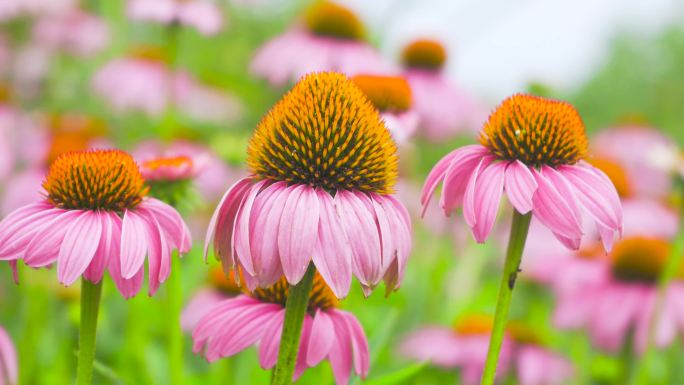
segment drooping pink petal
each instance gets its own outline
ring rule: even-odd
[[[169,205],[159,200],[152,198],[147,198],[137,207],[150,211],[155,217],[159,223],[170,249],[176,248],[181,254],[186,253],[190,250],[192,243],[191,235],[189,229],[176,209]]]
[[[112,255],[110,252],[113,243],[120,241],[113,238],[114,230],[114,219],[110,216],[115,216],[116,214],[104,211],[96,213],[101,224],[102,234],[99,244],[99,246],[91,262],[83,274],[85,278],[94,283],[98,283],[102,279],[104,271],[107,265],[107,261]]]
[[[482,243],[486,240],[494,225],[503,193],[506,164],[499,162],[495,162],[484,168],[478,177],[475,188],[474,195],[474,202],[477,209],[475,212],[476,223],[472,226],[472,230],[474,237],[478,243]],[[464,214],[466,206],[468,205],[464,205]],[[469,197],[468,191],[466,197]]]
[[[220,303],[229,297],[219,291],[212,289],[202,289],[196,293],[195,293],[183,309],[180,316],[180,326],[183,331],[190,332],[194,329],[203,317]]]
[[[354,274],[362,285],[373,286],[378,283],[382,276],[383,271],[381,270],[382,258],[379,236],[373,213],[368,208],[371,204],[364,204],[363,200],[369,199],[365,194],[343,191],[338,191],[334,199],[340,215],[342,227],[350,243],[352,254],[352,266]]]
[[[64,210],[52,209],[45,209],[41,211],[37,211],[41,206],[37,204],[26,210],[17,210],[11,214],[1,222],[0,237],[2,239],[0,243],[0,260],[9,260],[21,258],[25,256],[25,250],[29,241],[34,237],[37,232],[44,230],[46,225],[64,212]],[[26,216],[22,216],[24,212]]]
[[[574,240],[581,240],[582,232],[579,215],[574,200],[574,196],[562,195],[560,188],[565,190],[564,186],[558,186],[546,175],[556,172],[550,168],[543,169],[545,174],[535,171],[533,173],[538,184],[538,188],[533,197],[533,213],[541,222],[555,233],[567,238]]]
[[[336,338],[334,343],[332,345],[328,356],[337,385],[347,385],[353,368],[353,350],[351,342],[351,338],[348,327],[344,319],[335,317],[332,318],[334,325],[334,330]]]
[[[592,218],[605,227],[617,230],[622,227],[621,218],[622,220],[621,207],[618,194],[613,185],[608,183],[596,173],[601,171],[592,172],[584,167],[576,166],[562,166],[559,171],[572,183],[575,188],[578,199]]]
[[[250,246],[250,235],[249,227],[252,210],[256,197],[268,181],[263,180],[253,184],[242,202],[237,214],[235,221],[235,230],[233,234],[233,243],[236,256],[247,273],[251,275],[255,275]]]
[[[328,354],[335,339],[335,333],[332,321],[326,312],[318,308],[313,319],[311,330],[311,335],[308,346],[306,358],[306,364],[311,367],[318,365]]]
[[[129,279],[138,272],[143,265],[147,251],[147,232],[144,220],[139,214],[131,210],[126,210],[123,217],[121,235],[120,251],[121,271],[123,279]]]
[[[146,242],[147,246],[148,264],[148,292],[151,297],[155,294],[161,282],[167,278],[170,271],[170,251],[167,245],[166,240],[160,225],[154,215],[143,208],[139,208],[137,211],[144,222],[145,233],[147,238]],[[162,266],[164,266],[164,274],[162,274]]]
[[[127,299],[136,295],[140,290],[144,277],[144,268],[142,265],[140,269],[132,278],[128,279],[123,278],[121,271],[121,251],[120,253],[121,244],[122,220],[117,216],[113,214],[112,219],[113,242],[110,247],[111,254],[108,259],[108,264],[107,268],[109,273],[122,296]]]
[[[213,214],[209,224],[205,240],[204,253],[205,261],[207,257],[209,246],[213,240],[215,253],[221,257],[223,264],[232,268],[235,262],[232,257],[233,249],[233,244],[232,240],[237,213],[243,199],[252,183],[251,178],[243,178],[234,184],[224,195]]]
[[[387,218],[389,229],[392,235],[392,257],[397,257],[391,259],[388,268],[384,272],[385,278],[387,283],[388,272],[392,279],[391,288],[397,289],[402,281],[408,257],[410,253],[412,241],[411,224],[405,209],[397,200],[390,196],[371,194],[373,200],[380,203],[381,211],[379,215]]]
[[[299,349],[293,377],[293,381],[297,381],[307,367],[306,362],[306,358],[308,354],[308,349],[310,342],[312,326],[313,321],[311,316],[307,313],[305,316],[304,321],[302,326],[302,330]]]
[[[14,385],[18,383],[18,362],[17,353],[10,337],[4,329],[0,326],[0,384],[5,385],[4,381],[9,381],[6,385]]]
[[[192,333],[193,341],[194,339],[193,351],[197,354],[201,349],[202,345],[210,338],[219,334],[222,330],[223,322],[233,316],[234,312],[243,312],[249,308],[259,304],[259,301],[245,295],[238,295],[237,297],[226,299],[222,301],[212,309],[203,317],[202,317]]]
[[[367,376],[369,369],[369,348],[367,339],[362,327],[357,319],[351,313],[335,310],[336,316],[344,319],[347,324],[351,341],[354,363],[355,372],[363,379]]]
[[[36,224],[37,229],[24,251],[24,261],[28,266],[35,267],[43,267],[53,263],[57,260],[60,248],[69,225],[82,213],[78,210],[69,210],[62,213],[41,225],[37,224],[48,218],[40,220]]]
[[[278,354],[284,319],[284,309],[276,313],[266,326],[259,343],[259,360],[260,366],[264,369],[270,369],[274,367],[277,361]]]
[[[533,203],[532,199],[538,185],[533,174],[528,167],[518,160],[509,163],[506,169],[505,176],[505,190],[509,200],[515,209],[522,214],[526,214],[533,209]]]
[[[70,285],[79,278],[91,262],[98,248],[102,234],[102,225],[99,217],[97,213],[90,211],[86,211],[81,213],[74,221],[67,230],[60,248],[57,264],[58,276],[59,281],[66,286]]]
[[[286,182],[276,182],[264,189],[256,198],[250,223],[250,245],[257,279],[260,286],[265,287],[273,285],[282,275],[282,270],[278,245],[278,231],[281,218],[288,195]]]
[[[442,195],[440,201],[440,205],[444,212],[448,213],[455,208],[459,207],[464,204],[464,196],[472,175],[482,160],[486,158],[491,159],[487,154],[486,148],[477,145],[464,147],[458,150],[463,150],[462,155],[458,158],[454,158],[444,177],[444,181],[442,191]]]
[[[352,275],[351,249],[348,240],[345,235],[334,205],[333,198],[324,190],[317,188],[315,192],[318,198],[320,219],[318,223],[318,235],[313,252],[313,261],[320,274],[334,293],[339,298],[344,298],[348,293],[350,288]]]
[[[306,185],[299,185],[288,188],[288,197],[282,214],[278,232],[278,244],[283,271],[288,281],[293,284],[299,282],[306,271],[312,256],[319,231],[319,221],[322,221],[323,202],[320,202],[320,193],[317,197],[317,191]],[[328,195],[332,207],[332,198]],[[342,232],[340,227],[335,229]]]

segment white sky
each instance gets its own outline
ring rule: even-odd
[[[418,36],[435,36],[445,42],[450,52],[449,73],[462,85],[488,99],[496,100],[523,89],[530,80],[542,81],[552,86],[567,89],[581,84],[607,56],[611,41],[620,31],[628,30],[638,34],[655,34],[676,21],[684,22],[684,0],[469,0],[338,0],[359,12],[369,25],[375,35],[381,38],[384,52],[394,56],[404,42]]]

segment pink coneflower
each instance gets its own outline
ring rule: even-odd
[[[53,15],[67,12],[75,6],[77,2],[76,0],[3,0],[0,4],[0,22],[14,19],[18,17],[28,16],[31,17],[47,15]]]
[[[191,332],[203,317],[220,303],[227,299],[235,297],[240,294],[246,293],[235,278],[234,270],[225,274],[222,268],[217,266],[212,268],[209,272],[207,280],[209,284],[199,290],[192,296],[183,310],[180,319],[181,327],[184,331]]]
[[[14,385],[18,383],[18,371],[17,354],[11,339],[5,330],[0,326],[0,385]]]
[[[432,326],[424,328],[411,334],[403,341],[400,350],[404,356],[419,360],[425,360],[443,368],[457,368],[461,370],[461,377],[464,384],[469,385],[479,384],[486,357],[493,320],[491,316],[474,314],[463,317],[456,322],[453,328]],[[573,370],[568,360],[546,348],[540,336],[528,326],[520,322],[514,321],[509,323],[498,366],[497,379],[501,380],[512,374],[520,385],[547,385],[562,384],[572,377]]]
[[[149,21],[164,24],[172,24],[176,23],[194,28],[204,35],[215,35],[222,29],[224,22],[221,10],[214,2],[207,0],[128,0],[127,13],[131,19],[141,21]]]
[[[57,263],[58,280],[67,287],[81,276],[94,283],[99,283],[106,268],[124,297],[132,297],[139,291],[143,280],[145,256],[148,255],[149,281],[149,294],[153,295],[159,286],[169,275],[171,250],[175,248],[184,253],[189,250],[191,240],[184,222],[174,209],[156,199],[145,197],[147,190],[137,165],[129,155],[117,150],[94,150],[61,154],[52,164],[43,184],[46,194],[44,199],[16,210],[0,222],[0,260],[23,260],[27,266],[42,267]]]
[[[278,353],[285,314],[285,305],[288,295],[288,281],[283,277],[272,286],[224,300],[203,316],[193,331],[194,351],[203,354],[210,363],[220,358],[232,356],[253,345],[259,346],[259,362],[262,368],[269,369],[275,366]],[[294,376],[295,381],[307,367],[314,367],[324,360],[329,361],[338,385],[347,385],[353,371],[364,379],[369,369],[369,352],[367,340],[362,327],[356,318],[350,313],[338,309],[337,299],[320,275],[315,275],[305,317]]]
[[[352,275],[356,276],[367,294],[384,278],[388,290],[399,288],[411,245],[411,224],[406,208],[390,195],[397,173],[396,147],[376,110],[357,86],[343,75],[334,73],[320,73],[306,76],[262,119],[250,141],[247,162],[252,175],[239,181],[226,193],[213,216],[206,239],[205,253],[213,239],[214,250],[225,266],[240,265],[249,288],[272,286],[283,274],[292,285],[301,281],[311,261],[338,298],[345,297],[350,289]]]
[[[677,146],[673,140],[655,128],[640,126],[623,126],[602,130],[592,139],[592,153],[602,159],[611,160],[623,168],[630,182],[630,189],[634,195],[661,198],[669,195],[672,184],[673,161],[679,157]]]
[[[486,109],[470,95],[455,86],[447,77],[442,70],[447,58],[447,52],[441,43],[433,40],[421,39],[408,44],[402,52],[402,59],[405,70],[404,75],[410,84],[414,95],[415,109],[419,116],[421,133],[430,140],[439,142],[461,133],[474,134],[486,116]]]
[[[326,1],[316,3],[307,10],[302,23],[295,26],[281,35],[270,41],[260,48],[253,59],[251,69],[255,74],[268,80],[271,84],[281,86],[291,81],[295,81],[305,74],[320,71],[335,71],[351,75],[362,73],[385,73],[392,68],[374,48],[364,41],[366,33],[361,20],[350,10],[338,4]]]
[[[80,10],[75,9],[65,13],[43,18],[37,21],[33,28],[33,38],[38,44],[53,50],[61,50],[75,55],[84,57],[96,54],[103,50],[109,42],[109,32],[106,24],[99,17]]]
[[[358,75],[351,78],[366,95],[380,113],[382,118],[397,144],[406,144],[410,137],[415,133],[418,123],[418,116],[412,107],[413,103],[411,90],[409,84],[403,77],[395,76],[373,75]]]
[[[577,267],[567,264],[568,268],[582,269],[586,273],[582,275],[574,274],[575,280],[582,279],[573,285],[567,277],[563,285],[555,285],[558,293],[558,301],[554,319],[557,326],[563,328],[587,328],[594,344],[603,349],[614,352],[623,348],[629,339],[633,337],[636,351],[642,354],[646,347],[658,297],[657,282],[670,254],[671,245],[662,238],[637,236],[632,236],[618,242],[609,256],[599,253],[585,253],[574,257]],[[664,347],[672,343],[678,334],[684,331],[684,285],[681,280],[682,272],[680,267],[676,279],[667,287],[654,336],[655,346]]]
[[[583,234],[582,223],[582,211],[592,218],[596,224],[606,249],[611,248],[615,232],[622,230],[622,212],[619,198],[614,186],[603,172],[582,160],[586,154],[588,145],[583,123],[576,110],[568,103],[526,95],[514,95],[503,102],[492,114],[480,133],[480,144],[462,147],[445,156],[434,168],[427,178],[421,198],[424,208],[428,205],[431,197],[440,182],[444,183],[440,205],[446,214],[458,207],[463,207],[464,218],[478,242],[484,242],[494,225],[501,199],[504,192],[517,212],[524,214],[530,213],[548,228],[567,248],[578,249]]]

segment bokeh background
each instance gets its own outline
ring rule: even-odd
[[[244,165],[246,141],[260,118],[290,86],[274,86],[250,72],[250,62],[259,47],[288,28],[311,3],[307,1],[243,0],[216,0],[224,24],[220,31],[210,37],[190,27],[179,28],[172,38],[163,24],[131,20],[126,13],[126,1],[83,0],[79,5],[58,0],[42,0],[56,7],[43,6],[17,15],[10,13],[12,0],[0,0],[0,104],[22,117],[7,124],[0,120],[0,148],[21,161],[12,163],[1,155],[0,197],[3,217],[23,199],[39,199],[39,176],[55,153],[80,146],[82,141],[136,151],[145,142],[190,142],[207,152],[220,165],[205,177],[214,190],[223,191],[246,172]],[[452,83],[490,110],[507,96],[521,91],[567,100],[577,107],[591,134],[609,127],[629,125],[646,126],[660,130],[680,145],[684,144],[684,2],[673,0],[635,1],[481,1],[354,0],[340,2],[357,12],[368,28],[370,43],[390,62],[397,63],[403,45],[423,36],[441,40],[449,52],[445,73]],[[440,369],[402,357],[397,348],[408,333],[426,324],[449,326],[460,316],[471,312],[493,313],[508,219],[502,215],[498,237],[483,245],[473,243],[457,214],[446,225],[436,219],[437,210],[430,219],[414,218],[414,246],[403,287],[386,298],[382,289],[365,299],[356,284],[342,306],[356,315],[366,330],[371,350],[371,372],[365,384],[459,384],[459,370]],[[15,285],[8,265],[0,262],[0,323],[14,339],[19,353],[21,384],[58,385],[70,383],[74,372],[79,310],[77,287],[61,288],[53,271],[20,269],[20,285]],[[169,384],[165,335],[170,321],[166,315],[165,287],[152,299],[142,292],[134,299],[123,300],[107,277],[99,327],[96,384]],[[174,67],[188,72],[201,86],[176,108],[155,113],[117,109],[107,102],[107,94],[118,90],[93,91],[93,78],[105,65],[145,45],[149,56],[170,58]],[[534,326],[550,348],[568,358],[576,371],[571,384],[625,384],[625,372],[639,363],[638,358],[606,353],[594,347],[584,331],[557,331],[550,320],[555,302],[549,288],[524,277],[513,299],[512,317]],[[259,368],[255,348],[210,365],[192,353],[190,336],[185,337],[186,384],[267,384],[270,374]],[[419,188],[435,161],[459,145],[476,141],[471,133],[432,141],[416,135],[402,149],[402,198],[408,207],[417,208]],[[212,259],[205,263],[201,254],[204,229],[218,198],[213,194],[189,203],[185,211],[194,228],[195,247],[179,264],[185,303],[202,287],[210,284],[209,271],[218,264]],[[105,29],[79,32],[93,44],[83,52],[74,52],[75,40],[50,41],[68,23],[42,34],[35,32],[38,23],[59,18],[59,12],[72,12],[74,6],[101,20]],[[684,384],[683,345],[680,340],[652,356],[650,384]],[[333,384],[330,368],[325,363],[305,373],[299,384]],[[15,192],[17,185],[34,182],[33,195]],[[120,83],[136,83],[136,79],[122,76]],[[506,383],[517,383],[513,376]]]

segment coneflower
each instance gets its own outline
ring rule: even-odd
[[[305,76],[261,121],[249,143],[247,163],[252,175],[236,183],[225,195],[213,216],[206,239],[205,253],[211,243],[225,267],[239,267],[249,289],[272,286],[284,275],[293,288],[288,307],[281,353],[287,355],[283,365],[293,365],[308,292],[316,269],[338,299],[346,297],[354,274],[367,295],[384,278],[387,290],[392,291],[400,286],[411,245],[411,225],[408,213],[402,204],[390,195],[397,175],[397,148],[375,108],[357,86],[342,74],[321,73]],[[292,367],[281,373],[281,365],[276,367],[277,384],[288,383],[292,377]]]
[[[153,295],[170,273],[172,249],[188,252],[191,241],[187,227],[175,209],[160,201],[146,196],[148,189],[136,163],[128,154],[117,150],[93,150],[62,154],[53,162],[43,184],[46,196],[41,201],[19,208],[0,222],[0,260],[23,260],[27,266],[42,267],[56,264],[58,280],[67,287],[82,276],[80,349],[77,384],[87,384],[91,381],[97,318],[104,271],[108,270],[121,294],[128,299],[140,290],[144,276],[146,255],[148,263],[149,294]]]
[[[548,228],[567,248],[578,249],[583,234],[582,213],[593,218],[606,250],[612,247],[615,232],[622,231],[622,210],[618,194],[610,179],[601,171],[583,160],[588,150],[588,142],[583,123],[577,111],[569,103],[527,95],[519,94],[506,99],[490,116],[480,134],[480,145],[472,145],[457,149],[440,160],[427,177],[421,198],[425,209],[439,183],[444,182],[440,205],[446,214],[458,207],[462,207],[465,220],[478,242],[484,242],[493,227],[504,191],[514,209],[513,221],[504,270],[501,282],[489,354],[482,383],[488,385],[493,384],[496,363],[512,293],[515,284],[532,215]]]

